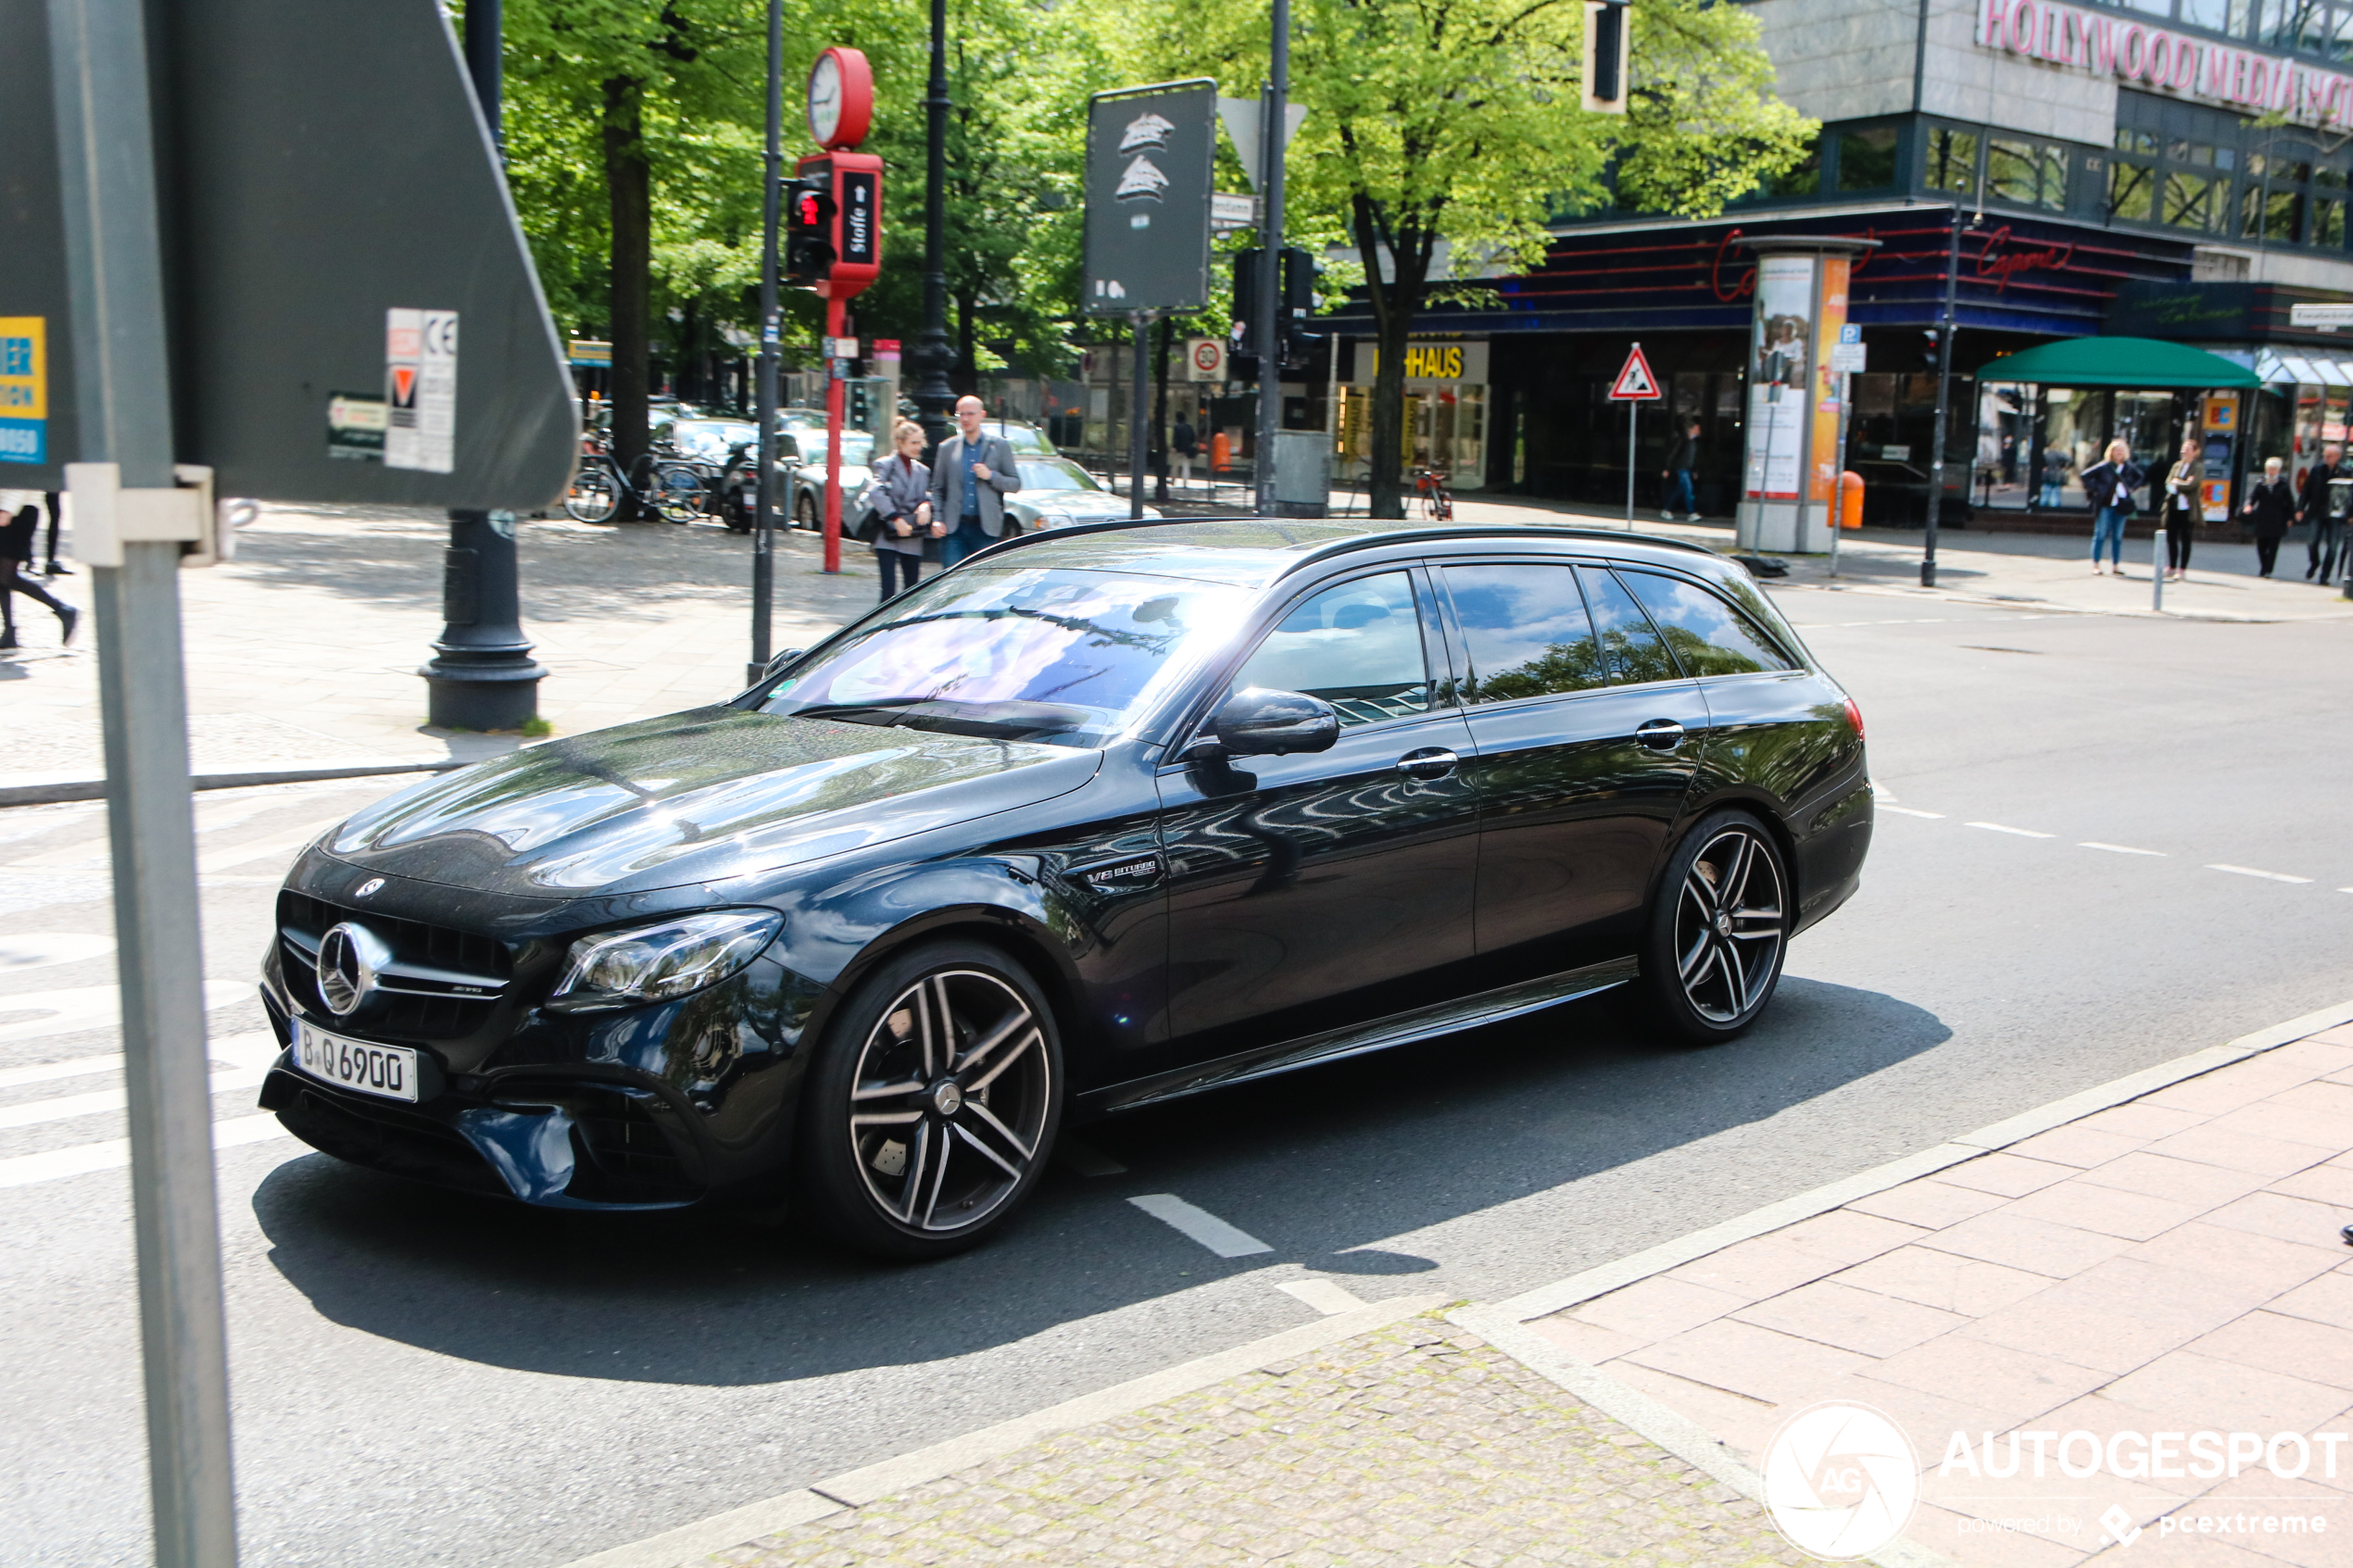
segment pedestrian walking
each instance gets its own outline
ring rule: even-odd
[[[60,563],[58,557],[59,535],[62,513],[61,495],[57,492],[45,492],[44,498],[47,515],[45,562],[43,574],[50,578],[71,574],[71,569]]]
[[[79,610],[57,597],[35,579],[23,575],[21,569],[34,560],[34,536],[40,519],[40,508],[19,492],[0,492],[0,650],[19,647],[13,600],[19,593],[47,606],[57,615],[62,628],[61,644],[70,644],[79,618]]]
[[[2107,571],[2120,575],[2121,548],[2126,523],[2134,509],[2133,491],[2145,480],[2145,474],[2131,458],[2129,444],[2120,438],[2109,443],[2104,461],[2083,471],[2082,478],[2088,501],[2095,508],[2091,557],[2095,575]],[[2110,565],[2104,570],[2099,561],[2105,546]]]
[[[2195,435],[2183,439],[2176,464],[2170,470],[2165,483],[2163,521],[2167,538],[2168,558],[2163,569],[2167,576],[2175,581],[2185,580],[2196,527],[2201,516],[2204,473],[2201,445]]]
[[[1690,420],[1670,456],[1667,469],[1662,470],[1662,479],[1667,482],[1663,497],[1665,505],[1660,514],[1663,521],[1672,521],[1679,507],[1692,522],[1699,521],[1695,501],[1695,478],[1702,422],[1694,418]]]
[[[1186,413],[1179,412],[1172,433],[1171,447],[1180,484],[1189,484],[1191,465],[1200,455],[1199,433]]]
[[[2297,521],[2310,523],[2312,532],[2308,541],[2308,568],[2305,580],[2327,583],[2333,579],[2348,509],[2353,509],[2353,469],[2343,461],[2343,447],[2332,443],[2322,447],[2322,461],[2307,473]]]
[[[2043,453],[2039,504],[2045,508],[2057,508],[2063,504],[2062,493],[2068,470],[2071,465],[2070,456],[2062,445],[2055,443]]]
[[[944,570],[993,543],[1007,529],[1002,496],[1022,488],[1011,445],[1001,436],[986,434],[981,429],[986,408],[977,397],[968,395],[959,400],[954,410],[960,432],[940,444],[930,483],[933,515],[945,528],[939,553]]]
[[[866,495],[866,507],[874,521],[871,543],[876,558],[880,600],[887,601],[918,583],[927,540],[939,538],[945,532],[933,521],[930,470],[919,459],[926,439],[921,425],[903,419],[893,427],[894,453],[874,468],[874,480]]]
[[[2263,477],[2252,486],[2242,514],[2249,519],[2258,552],[2260,578],[2272,577],[2280,544],[2290,525],[2296,507],[2293,484],[2284,476],[2282,458],[2274,457],[2265,459]]]

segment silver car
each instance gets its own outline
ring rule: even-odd
[[[1064,458],[1024,455],[1015,449],[1021,489],[1006,496],[1005,508],[1019,519],[1025,531],[1123,520],[1130,516],[1129,499],[1103,488],[1088,472]],[[1161,514],[1148,506],[1143,516],[1155,519]]]

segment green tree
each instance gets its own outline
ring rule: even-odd
[[[1404,353],[1413,321],[1428,303],[1480,293],[1469,277],[1541,262],[1550,220],[1604,202],[1612,175],[1620,205],[1697,219],[1800,161],[1814,124],[1771,96],[1772,71],[1746,10],[1705,0],[1645,0],[1632,11],[1630,112],[1619,117],[1580,108],[1583,7],[1574,0],[1294,0],[1290,94],[1309,112],[1288,161],[1288,237],[1293,244],[1353,245],[1361,261],[1378,350],[1371,423],[1371,515],[1402,516]],[[1214,75],[1227,93],[1244,94],[1264,77],[1268,22],[1258,7],[1177,9],[1138,3],[1126,56],[1156,75]]]

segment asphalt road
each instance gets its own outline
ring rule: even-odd
[[[2142,1067],[2353,997],[2353,824],[2340,804],[2353,753],[2342,713],[2345,625],[2218,625],[2010,612],[1880,594],[1789,591],[1782,603],[1863,708],[1885,808],[1862,895],[1799,943],[1769,1018],[1743,1042],[1704,1052],[1646,1045],[1607,999],[1149,1111],[1085,1135],[1120,1173],[1057,1172],[1014,1234],[977,1253],[925,1269],[884,1269],[812,1249],[788,1232],[713,1218],[562,1216],[441,1197],[346,1168],[283,1138],[224,1149],[220,1162],[245,1562],[362,1568],[544,1568],[1308,1319],[1314,1310],[1274,1286],[1320,1275],[1365,1298],[1436,1289],[1489,1299],[1535,1286]],[[101,818],[89,808],[0,810],[0,1311],[9,1419],[0,1424],[0,1564],[112,1564],[144,1561],[147,1500],[125,1183],[120,1168],[61,1176],[10,1160],[120,1137],[101,1074],[26,1082],[22,1068],[113,1050],[103,1025],[59,1033],[8,1001],[109,983],[104,954],[28,968],[8,959],[110,932]],[[263,949],[274,878],[300,834],[374,791],[308,788],[207,797],[208,973],[242,984]],[[1265,1241],[1271,1252],[1226,1260],[1126,1199],[1168,1193]],[[235,994],[212,1016],[216,1038],[260,1029],[259,1007]],[[217,1098],[225,1127],[252,1115],[250,1086]]]

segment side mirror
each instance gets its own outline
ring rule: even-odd
[[[773,656],[762,669],[760,679],[765,680],[779,673],[805,653],[805,649],[794,648],[782,651]]]
[[[1340,727],[1338,712],[1327,702],[1304,694],[1252,687],[1234,694],[1216,710],[1209,729],[1227,755],[1275,755],[1328,750],[1336,742]]]

